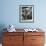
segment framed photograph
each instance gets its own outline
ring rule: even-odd
[[[34,5],[20,5],[19,8],[19,21],[22,22],[26,22],[24,23],[29,22],[34,22]]]

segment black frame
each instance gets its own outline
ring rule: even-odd
[[[25,23],[34,22],[34,5],[20,5],[19,8],[19,22],[23,23],[24,22]]]

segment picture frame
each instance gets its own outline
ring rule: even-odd
[[[19,21],[23,23],[23,22],[26,23],[30,22],[34,22],[34,5],[20,5],[19,8]]]

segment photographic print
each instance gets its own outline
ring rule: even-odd
[[[20,5],[19,8],[19,21],[22,22],[34,22],[34,5]]]

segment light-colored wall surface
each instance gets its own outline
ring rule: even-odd
[[[2,0],[0,1],[1,7],[0,11],[1,9],[0,19],[0,26],[2,24],[6,26],[10,24],[12,24],[17,28],[28,28],[31,27],[29,28],[34,27],[32,28],[36,27],[40,27],[38,26],[45,28],[46,28],[46,7],[45,3],[46,5],[46,0]],[[34,5],[34,23],[20,23],[19,20],[19,5]]]

